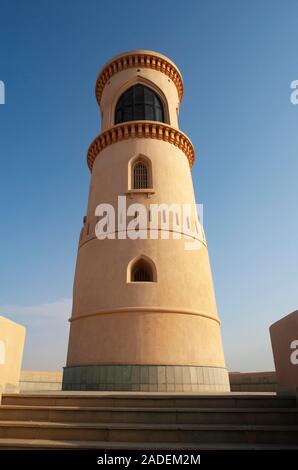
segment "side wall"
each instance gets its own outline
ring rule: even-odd
[[[22,326],[4,317],[0,316],[0,393],[11,392],[18,392],[19,383],[22,360],[25,337],[25,328]]]
[[[36,371],[32,371],[22,370],[20,377],[20,392],[39,391],[57,391],[61,390],[62,386],[62,372]]]
[[[236,392],[277,392],[276,371],[270,371],[268,372],[249,372],[245,373],[235,372],[230,372],[229,375],[230,381],[231,391]]]

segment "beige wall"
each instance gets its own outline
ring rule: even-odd
[[[14,392],[19,390],[19,380],[22,360],[25,336],[25,328],[22,326],[4,317],[0,316],[0,392]]]

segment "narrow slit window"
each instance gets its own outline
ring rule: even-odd
[[[133,174],[134,189],[145,189],[149,187],[148,182],[149,178],[148,177],[148,170],[146,164],[142,162],[138,162],[134,165]]]

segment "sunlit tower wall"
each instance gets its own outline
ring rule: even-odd
[[[187,221],[193,232],[193,238],[200,248],[193,250],[186,249],[183,228],[180,224],[181,238],[173,237],[173,227],[164,228],[162,210],[154,237],[150,236],[150,204],[178,204],[180,208],[185,204],[196,204],[191,173],[194,157],[193,145],[187,136],[179,130],[178,117],[183,91],[182,77],[176,65],[165,56],[152,51],[136,50],[119,55],[106,64],[99,75],[96,84],[96,98],[101,110],[102,130],[89,147],[87,160],[91,175],[87,214],[80,235],[75,276],[67,362],[63,377],[63,390],[200,391],[229,391],[229,381],[224,359],[220,328],[205,236],[194,210]],[[124,223],[125,214],[118,215],[118,196],[126,197],[126,205],[141,204],[148,209],[148,219],[143,227],[147,238],[129,239]],[[107,238],[99,240],[94,232],[99,219],[96,207],[104,202],[115,207],[116,221]],[[134,211],[127,218],[128,222],[136,216]]]

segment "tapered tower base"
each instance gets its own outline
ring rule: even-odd
[[[227,369],[218,367],[212,367],[163,365],[159,366],[153,365],[90,365],[88,366],[81,366],[65,367],[63,377],[63,390],[87,390],[92,391],[96,390],[117,391],[164,391],[177,392],[190,391],[207,392],[230,391],[229,378]]]

